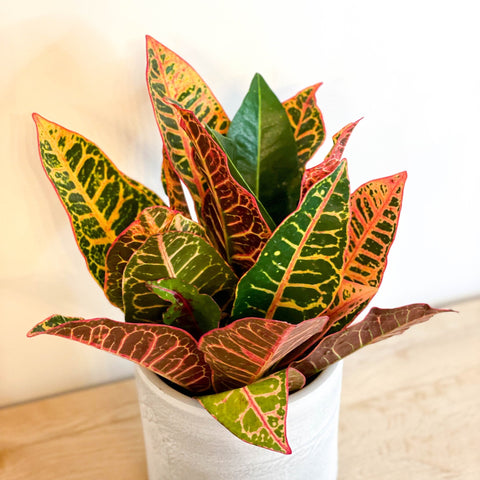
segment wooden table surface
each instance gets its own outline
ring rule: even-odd
[[[480,480],[480,298],[452,305],[460,314],[443,314],[401,335],[359,351],[345,360],[339,439],[339,480],[450,480]],[[0,479],[5,480],[142,480],[147,478],[142,434],[134,382],[131,379],[25,404],[0,409]]]

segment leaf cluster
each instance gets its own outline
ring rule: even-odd
[[[374,296],[380,285],[398,223],[406,172],[371,181],[351,192],[343,151],[357,121],[348,125],[333,137],[333,144],[325,159],[314,166],[307,165],[324,141],[326,128],[315,98],[320,83],[304,89],[282,103],[260,75],[256,74],[237,113],[231,121],[211,91],[195,70],[179,56],[152,38],[147,36],[147,85],[164,147],[162,179],[169,206],[158,195],[119,171],[103,152],[87,138],[34,114],[43,166],[69,216],[80,249],[90,271],[112,304],[124,311],[125,323],[103,318],[87,319],[54,315],[34,327],[28,335],[48,334],[68,338],[115,354],[150,369],[197,398],[211,414],[243,440],[273,450],[290,453],[284,425],[288,396],[328,366],[365,345],[399,333],[441,311],[419,304],[386,310],[372,309],[360,323],[351,324]],[[190,212],[184,191],[191,195],[194,212]]]

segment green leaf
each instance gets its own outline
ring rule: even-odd
[[[143,244],[131,257],[124,271],[123,294],[126,322],[161,322],[163,313],[169,307],[169,302],[162,299],[148,288],[146,283],[168,278],[177,278],[183,282],[194,285],[200,293],[212,296],[222,310],[226,311],[232,299],[237,279],[234,273],[212,246],[199,236],[186,232],[169,231],[165,233],[149,237]]]
[[[283,370],[242,388],[220,393],[198,397],[199,401],[210,414],[236,436],[245,442],[268,449],[287,454],[292,453],[286,437],[286,421],[288,390],[287,372]]]
[[[185,389],[198,394],[209,390],[211,386],[210,381],[211,373],[209,365],[205,361],[203,355],[198,348],[197,343],[188,333],[176,328],[164,325],[152,325],[125,323],[103,318],[86,320],[82,318],[53,315],[31,329],[27,336],[31,337],[41,334],[46,334],[70,339],[116,355],[149,369]]]
[[[124,270],[129,260],[135,251],[150,237],[157,234],[169,231],[189,232],[200,236],[205,237],[205,232],[201,226],[189,219],[182,216],[179,212],[170,209],[161,205],[160,207],[150,207],[146,209],[140,214],[139,218],[135,221],[115,239],[107,253],[106,260],[106,270],[104,290],[107,297],[115,306],[123,309],[122,287]]]
[[[147,285],[154,293],[171,304],[163,315],[163,323],[175,326],[189,332],[194,338],[198,339],[202,334],[219,327],[221,312],[218,306],[210,296],[204,294],[200,294],[195,286],[186,284],[178,279],[164,279]]]
[[[41,157],[44,168],[67,212],[79,247],[86,260],[89,271],[103,289],[105,270],[105,260],[108,249],[117,236],[134,220],[144,208],[154,205],[163,205],[162,199],[142,185],[121,173],[97,146],[82,136],[34,114],[33,117],[36,123]]]
[[[219,392],[244,386],[258,380],[271,370],[290,352],[313,336],[323,331],[329,317],[320,317],[308,320],[296,325],[280,321],[255,318],[246,318],[238,320],[225,327],[208,332],[200,339],[199,348],[204,352],[206,361],[211,366],[213,375],[212,379],[214,390]]]
[[[201,220],[210,236],[211,241],[222,255],[239,275],[252,266],[261,250],[270,236],[271,232],[259,210],[255,197],[237,183],[232,177],[228,168],[227,158],[224,152],[198,120],[193,113],[180,107],[176,107],[181,119],[181,125],[191,140],[193,147],[192,161],[205,180],[205,194],[202,200]]]
[[[248,92],[240,108],[234,118],[226,136],[235,142],[237,154],[234,160],[237,168],[255,195],[263,204],[278,225],[291,211],[295,209],[299,199],[302,170],[299,164],[297,156],[297,148],[289,120],[281,103],[260,75],[256,74],[253,79]]]
[[[345,161],[333,173],[312,187],[298,209],[294,212],[279,226],[265,246],[255,265],[242,277],[237,288],[237,294],[232,313],[234,319],[249,317],[271,318],[292,323],[298,323],[317,316],[326,309],[333,299],[340,285],[347,242],[347,227],[349,215],[349,185]]]
[[[315,95],[322,83],[318,83],[304,89],[291,98],[283,102],[283,106],[285,110],[291,125],[297,147],[297,154],[300,165],[304,167],[307,162],[322,144],[325,137],[325,128],[322,114],[317,105]]]
[[[392,309],[385,309],[373,308],[363,320],[340,331],[326,337],[308,356],[301,360],[293,363],[292,367],[304,374],[307,378],[321,371],[333,363],[349,355],[362,347],[404,332],[411,326],[427,321],[436,314],[451,311],[447,310],[434,309],[424,304],[414,304]]]

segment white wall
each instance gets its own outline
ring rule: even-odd
[[[205,78],[231,115],[236,111],[254,73],[260,71],[282,100],[316,81],[324,81],[318,95],[330,136],[345,124],[364,115],[347,149],[352,186],[406,169],[409,175],[400,227],[383,285],[373,304],[384,307],[424,301],[437,305],[480,293],[479,210],[480,153],[478,143],[480,99],[479,39],[475,1],[406,0],[398,3],[378,0],[314,1],[248,0],[238,1],[158,0],[112,1],[18,0],[0,3],[0,128],[1,176],[0,203],[2,211],[0,291],[0,406],[126,376],[132,372],[131,365],[110,355],[65,340],[43,336],[27,340],[24,333],[36,323],[54,312],[87,317],[106,316],[121,320],[120,312],[109,304],[89,274],[75,245],[65,214],[39,163],[34,125],[30,115],[34,111],[69,128],[77,130],[100,145],[121,169],[154,189],[159,189],[160,142],[145,85],[144,34],[149,34],[184,56]],[[321,154],[331,146],[329,139]]]

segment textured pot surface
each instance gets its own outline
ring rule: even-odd
[[[314,381],[305,388],[291,395],[289,399],[287,415],[287,437],[293,453],[286,455],[250,445],[237,438],[218,422],[194,399],[181,394],[163,382],[158,376],[139,366],[136,371],[138,393],[144,433],[149,476],[149,480],[293,480],[297,479],[334,480],[337,475],[337,448],[338,422],[342,373],[342,363],[338,362],[328,368]]]

